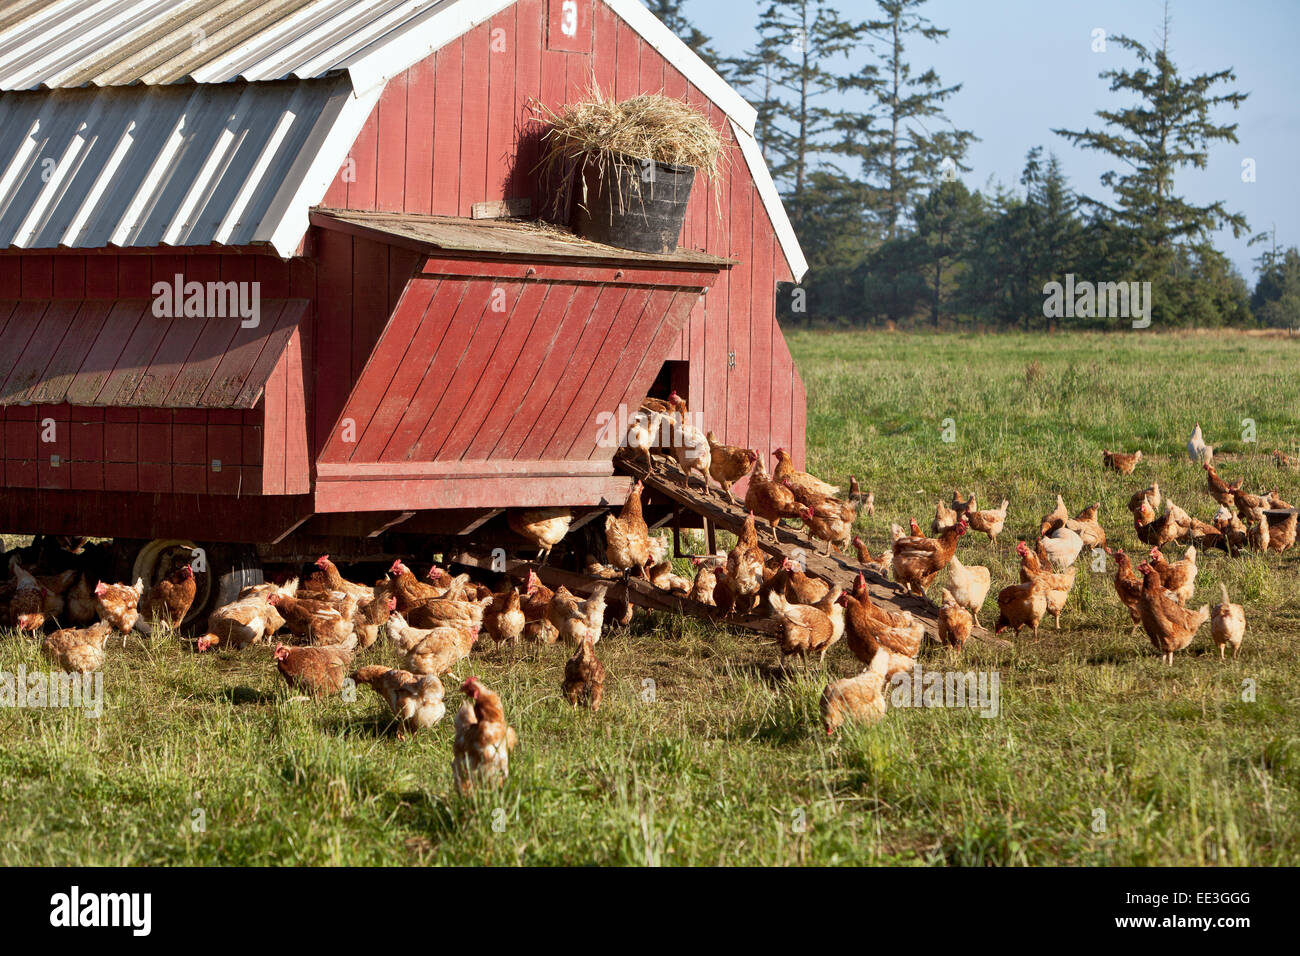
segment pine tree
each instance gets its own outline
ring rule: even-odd
[[[1000,184],[985,201],[987,212],[975,230],[965,257],[966,267],[962,277],[958,295],[962,309],[977,323],[995,327],[1023,321],[1028,331],[1032,308],[1042,299],[1029,295],[1035,278],[1027,252],[1032,246],[1033,235],[1030,208],[1023,197]]]
[[[928,293],[925,264],[926,249],[918,237],[908,235],[883,242],[867,255],[863,264],[861,288],[866,316],[869,320],[893,328],[917,314],[927,299]]]
[[[931,193],[917,204],[914,212],[920,264],[927,286],[926,298],[931,325],[937,329],[945,315],[966,254],[970,251],[972,237],[978,233],[984,215],[982,201],[978,194],[971,194],[960,181],[944,181],[933,189]]]
[[[1078,200],[1069,186],[1057,156],[1050,154],[1044,164],[1041,146],[1029,150],[1021,180],[1026,187],[1026,207],[1028,226],[1022,273],[1026,280],[1017,303],[1026,318],[1035,304],[1042,305],[1042,285],[1050,281],[1062,281],[1065,273],[1075,271],[1082,233],[1082,225],[1077,216]],[[1052,330],[1052,319],[1044,321],[1048,330]]]
[[[810,273],[806,283],[809,299],[809,311],[798,319],[808,320],[815,316],[821,321],[830,322],[860,320],[862,312],[860,269],[866,253],[875,243],[869,218],[864,214],[866,191],[864,186],[833,170],[818,170],[811,173],[805,188],[799,234],[801,247],[810,265]]]
[[[862,90],[874,99],[876,124],[846,130],[851,136],[847,151],[857,151],[866,177],[879,190],[877,206],[886,239],[897,238],[905,215],[942,175],[948,179],[970,168],[963,163],[969,144],[977,139],[972,131],[936,126],[947,121],[941,105],[961,88],[961,83],[945,87],[932,67],[916,73],[907,58],[908,44],[912,38],[936,42],[948,35],[917,11],[927,0],[877,0],[881,15],[865,25],[866,34],[884,49],[879,66],[873,64],[853,77],[846,86]]]
[[[1123,171],[1109,170],[1100,179],[1116,196],[1113,206],[1086,196],[1084,201],[1119,226],[1128,238],[1113,262],[1107,279],[1131,278],[1152,281],[1157,315],[1166,321],[1182,320],[1173,300],[1187,298],[1187,291],[1173,288],[1180,282],[1196,281],[1194,271],[1175,272],[1180,246],[1195,250],[1209,242],[1212,231],[1227,226],[1238,236],[1248,227],[1242,214],[1228,212],[1222,200],[1200,206],[1175,192],[1175,175],[1183,168],[1206,169],[1209,145],[1214,142],[1237,142],[1236,124],[1216,124],[1209,115],[1221,106],[1238,107],[1248,94],[1231,90],[1217,91],[1237,78],[1231,69],[1183,77],[1170,55],[1170,23],[1166,13],[1160,46],[1153,49],[1125,35],[1109,40],[1135,56],[1137,68],[1104,71],[1100,76],[1110,80],[1110,90],[1138,102],[1096,114],[1105,123],[1101,129],[1053,130],[1077,146],[1106,153],[1123,164]]]
[[[1256,319],[1261,325],[1278,328],[1295,328],[1300,326],[1300,250],[1293,246],[1282,252],[1273,246],[1258,258],[1259,274],[1250,302],[1250,307]]]
[[[697,28],[683,13],[684,0],[644,0],[648,9],[678,37],[682,40],[714,70],[725,74],[726,62],[713,46],[711,39]]]
[[[825,0],[770,0],[759,18],[757,28],[760,39],[754,50],[729,63],[734,80],[744,87],[759,114],[755,132],[765,157],[784,194],[796,230],[804,217],[811,175],[825,165],[830,151],[828,138],[844,120],[844,111],[833,108],[846,77],[835,70],[835,60],[846,60],[862,41],[863,26],[843,19]]]

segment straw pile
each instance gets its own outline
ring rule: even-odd
[[[541,136],[541,168],[549,175],[569,169],[575,163],[592,162],[603,176],[609,167],[628,166],[638,159],[693,167],[718,188],[726,159],[726,147],[716,130],[701,113],[680,101],[660,94],[644,94],[617,102],[607,98],[595,86],[584,101],[563,106],[558,113],[538,105],[538,121],[548,123],[550,128]]]

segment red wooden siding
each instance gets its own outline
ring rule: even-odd
[[[26,253],[0,256],[0,292],[22,292],[21,276],[58,278],[42,301],[0,301],[0,412],[4,485],[16,489],[231,495],[307,493],[310,481],[310,456],[307,448],[304,337],[311,330],[315,272],[305,261],[287,262],[263,255],[190,253],[170,249],[116,254]],[[261,323],[245,330],[236,319],[156,318],[151,309],[152,283],[171,280],[178,271],[186,280],[260,281]],[[284,407],[286,412],[267,418],[266,408]],[[263,462],[276,461],[274,473],[263,472]]]
[[[545,0],[546,16],[546,45],[551,50],[586,54],[592,50],[592,20],[593,0]],[[530,3],[525,1],[518,5],[523,13],[522,7],[537,8],[540,0],[534,0]],[[528,15],[533,18],[534,14],[531,8]]]
[[[354,146],[355,182],[336,179],[324,201],[325,206],[363,210],[401,209],[408,212],[468,216],[474,202],[527,197],[540,209],[536,175],[536,138],[542,128],[532,119],[536,102],[553,109],[585,93],[593,81],[606,93],[622,98],[641,92],[664,92],[697,106],[734,146],[729,121],[677,70],[599,0],[579,0],[577,37],[556,39],[562,0],[521,0],[393,80]],[[689,362],[690,401],[721,439],[767,451],[783,445],[803,462],[803,389],[775,317],[775,284],[792,279],[766,213],[739,149],[734,149],[716,201],[712,189],[701,182],[692,195],[682,239],[685,246],[740,261],[732,275],[724,273],[668,349],[668,357]],[[317,439],[334,419],[325,406],[317,409]],[[407,185],[400,199],[385,184],[390,175]],[[514,435],[501,448],[513,455],[524,439]],[[45,281],[35,274],[24,281]]]
[[[667,285],[623,284],[615,267],[571,266],[545,278],[540,274],[529,279],[477,274],[484,271],[509,272],[505,266],[434,258],[406,289],[321,450],[320,465],[361,466],[386,462],[413,478],[436,463],[475,463],[486,470],[503,461],[560,463],[581,473],[586,462],[609,462],[615,448],[599,446],[598,414],[623,406],[635,408],[682,329],[709,274],[626,270],[633,275],[656,278]],[[339,475],[357,475],[355,467],[340,469]]]
[[[0,328],[0,405],[71,403],[84,406],[253,409],[271,371],[308,307],[306,300],[262,300],[259,325],[244,329],[238,317],[156,317],[149,299],[58,299],[42,302],[0,303],[9,318]]]
[[[415,253],[334,230],[318,229],[317,254],[319,263],[315,277],[317,309],[310,346],[304,346],[304,353],[313,357],[305,366],[309,371],[308,397],[312,415],[310,437],[314,455],[330,441],[330,429],[340,418],[340,413],[405,286],[422,259]]]
[[[5,486],[12,489],[69,490],[215,494],[254,494],[263,492],[260,462],[262,451],[262,416],[260,411],[182,410],[86,407],[65,405],[5,406],[3,447]],[[248,454],[245,433],[257,436],[256,454]],[[220,471],[214,470],[213,461],[220,461]]]

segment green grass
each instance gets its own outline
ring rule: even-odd
[[[1216,601],[1220,579],[1248,610],[1248,632],[1240,660],[1221,664],[1205,629],[1171,668],[1161,665],[1143,636],[1133,637],[1107,576],[1083,571],[1057,631],[1004,650],[972,641],[960,666],[1001,675],[1001,715],[988,720],[971,711],[898,708],[878,725],[824,737],[816,709],[826,674],[775,675],[773,650],[746,633],[661,617],[644,618],[598,645],[609,674],[602,713],[572,712],[559,696],[563,648],[476,653],[471,668],[501,694],[521,740],[505,790],[464,801],[451,788],[450,719],[411,740],[397,740],[380,702],[364,687],[355,700],[289,701],[265,648],[199,658],[165,638],[112,649],[105,671],[106,710],[100,719],[61,710],[0,710],[0,864],[195,863],[791,864],[798,863],[1011,864],[1280,864],[1300,860],[1300,645],[1297,552],[1263,558],[1204,555],[1196,602]],[[1178,504],[1207,519],[1215,508],[1182,448],[1195,419],[1225,452],[1224,475],[1300,498],[1300,473],[1278,473],[1264,456],[1300,441],[1300,347],[1287,340],[1229,336],[991,337],[796,333],[790,342],[808,388],[810,466],[840,481],[851,471],[877,496],[877,516],[861,524],[874,550],[883,545],[890,520],[929,522],[936,497],[974,489],[986,503],[1011,498],[1007,546],[1063,496],[1073,512],[1098,499],[1112,541],[1137,547],[1124,501],[1154,476]],[[973,535],[962,540],[962,559],[994,568],[995,589],[1015,577],[1014,554]],[[0,671],[44,669],[35,641],[10,634],[0,640]],[[1131,479],[1100,470],[1105,446],[1149,455]],[[830,676],[856,669],[846,647],[836,647],[826,661]],[[1258,443],[1242,442],[1242,418],[1255,420]],[[941,441],[944,418],[952,418],[956,441]],[[924,665],[943,669],[945,658],[927,650]]]

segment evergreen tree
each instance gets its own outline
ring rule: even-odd
[[[863,319],[860,270],[868,249],[876,243],[869,218],[863,214],[865,187],[834,170],[827,169],[811,172],[805,190],[799,235],[802,249],[809,263],[810,273],[805,284],[809,295],[809,311],[800,320],[842,321],[852,323]]]
[[[999,186],[985,202],[987,213],[975,227],[966,256],[966,268],[962,276],[959,297],[961,306],[977,323],[995,327],[1023,322],[1025,330],[1029,330],[1031,320],[1041,314],[1041,297],[1035,287],[1036,275],[1030,256],[1034,242],[1032,210],[1023,197]]]
[[[809,197],[811,175],[825,165],[829,150],[827,138],[843,122],[844,111],[835,107],[845,78],[836,69],[836,60],[846,60],[861,42],[863,27],[843,19],[825,0],[768,0],[757,25],[760,39],[755,49],[729,65],[737,82],[744,87],[760,113],[755,132],[775,179],[783,190],[793,223],[798,230],[809,202],[824,201],[825,197]]]
[[[683,12],[684,0],[644,0],[648,9],[678,37],[682,40],[713,69],[724,75],[727,63],[712,45],[710,38],[694,26]]]
[[[948,307],[960,273],[964,268],[964,258],[970,249],[973,236],[977,234],[983,217],[982,202],[978,194],[971,194],[961,181],[943,181],[926,197],[917,204],[914,213],[919,262],[926,285],[926,304],[931,325],[937,329],[948,314]]]
[[[916,315],[927,298],[926,271],[924,267],[925,251],[922,243],[917,237],[909,235],[885,241],[875,248],[865,257],[861,270],[862,274],[861,285],[865,316],[870,322],[884,325],[889,328]]]
[[[1272,249],[1259,258],[1260,272],[1250,303],[1250,307],[1257,321],[1263,326],[1281,328],[1295,328],[1300,326],[1300,250],[1293,246],[1282,252]]]
[[[1025,318],[1027,329],[1029,313],[1042,304],[1042,286],[1048,281],[1063,281],[1065,273],[1076,272],[1082,226],[1077,214],[1078,200],[1071,189],[1055,154],[1050,154],[1045,163],[1042,158],[1042,147],[1034,147],[1028,154],[1021,181],[1026,187],[1026,209],[1028,216],[1027,242],[1022,272],[1025,282],[1015,303]],[[1045,319],[1046,328],[1051,331],[1053,319]]]
[[[1156,314],[1168,322],[1181,317],[1172,300],[1184,297],[1172,288],[1176,264],[1205,260],[1200,251],[1214,230],[1226,226],[1239,236],[1247,227],[1243,215],[1229,212],[1221,201],[1200,206],[1175,193],[1175,175],[1186,167],[1205,169],[1211,142],[1237,142],[1236,125],[1212,123],[1209,115],[1220,106],[1238,107],[1247,95],[1233,90],[1219,91],[1222,85],[1236,81],[1232,69],[1183,77],[1169,54],[1169,21],[1166,15],[1160,46],[1153,49],[1130,37],[1118,36],[1111,40],[1137,58],[1137,68],[1104,71],[1100,76],[1110,80],[1110,90],[1136,98],[1138,102],[1096,113],[1104,122],[1102,129],[1053,130],[1077,146],[1106,153],[1122,163],[1125,171],[1107,171],[1100,180],[1115,193],[1114,206],[1092,199],[1084,200],[1124,230],[1127,239],[1105,278],[1152,280]],[[1192,251],[1180,258],[1178,246]]]
[[[937,42],[948,34],[917,11],[927,0],[878,0],[880,16],[865,25],[866,34],[883,49],[880,65],[871,65],[848,80],[845,87],[863,90],[875,101],[875,124],[840,124],[846,135],[845,152],[855,153],[862,162],[865,178],[877,188],[877,211],[886,238],[897,238],[905,215],[941,176],[952,179],[958,171],[970,169],[962,163],[975,133],[955,128],[938,128],[946,119],[941,105],[962,87],[960,83],[945,87],[932,67],[916,73],[907,56],[909,42],[914,38]]]
[[[1178,325],[1196,328],[1211,328],[1252,324],[1248,289],[1245,281],[1225,256],[1207,242],[1192,245],[1184,244],[1177,246],[1170,279],[1165,282],[1163,300],[1170,316],[1176,317]],[[1157,306],[1162,301],[1152,286]]]

